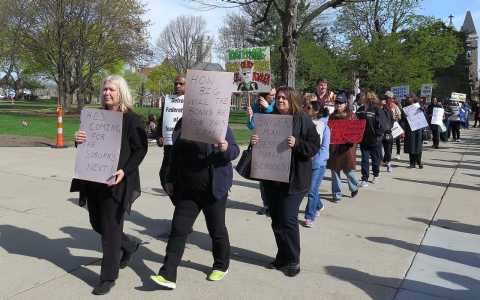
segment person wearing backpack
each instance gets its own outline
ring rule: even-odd
[[[372,163],[373,179],[371,183],[373,184],[377,184],[380,171],[380,163],[382,148],[381,139],[387,128],[387,119],[384,112],[378,105],[379,101],[374,91],[369,90],[367,91],[362,91],[361,101],[363,106],[359,107],[356,114],[359,120],[366,120],[364,135],[360,144],[360,148],[362,156],[361,165],[362,180],[360,187],[368,187],[369,171],[370,166],[369,161],[371,157]]]

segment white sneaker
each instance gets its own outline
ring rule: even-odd
[[[378,182],[378,177],[374,177],[372,181],[372,184],[377,184]]]
[[[428,141],[423,141],[423,144],[428,144]]]
[[[366,187],[368,186],[368,182],[366,181],[362,181],[360,185],[360,187],[363,187],[361,188]]]
[[[391,164],[388,164],[387,167],[387,172],[392,172],[392,168]]]

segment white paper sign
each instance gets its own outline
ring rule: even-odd
[[[443,108],[435,107],[434,106],[433,113],[431,123],[432,124],[439,125],[443,124],[443,120],[444,110]]]
[[[323,136],[325,127],[325,123],[322,121],[318,120],[314,120],[313,123],[315,124],[318,135],[319,133],[320,139],[320,144],[323,139]]]
[[[183,95],[179,96],[175,95],[169,95],[165,98],[165,102],[163,108],[163,114],[162,135],[166,145],[173,145],[172,136],[173,131],[175,126],[177,122],[182,116],[184,99]]]
[[[398,99],[405,99],[405,94],[408,94],[409,92],[409,86],[399,86],[397,87],[391,87],[391,91],[394,93],[394,97]]]
[[[466,94],[460,93],[452,92],[451,96],[451,100],[461,101],[465,101],[466,99]]]
[[[252,147],[252,156],[251,175],[253,178],[284,182],[289,182],[291,155],[291,150],[286,141],[287,137],[292,135],[292,127],[293,117],[289,115],[254,114],[255,121],[254,134],[258,136],[259,140],[256,145]]]
[[[393,126],[392,129],[392,136],[395,138],[403,133],[404,133],[404,131],[401,127],[399,123],[395,121]]]
[[[112,183],[116,179],[111,175],[117,171],[122,137],[122,131],[123,113],[114,111],[86,108],[81,111],[81,119],[80,130],[86,132],[87,137],[86,141],[78,145],[77,149],[75,165],[74,178],[103,183]]]
[[[233,78],[233,73],[229,72],[218,72],[194,70],[187,70],[186,82],[182,121],[182,127],[181,138],[211,144],[215,144],[225,139],[228,125],[231,99],[231,85]]]
[[[422,96],[426,97],[430,102],[432,94],[432,89],[433,85],[431,84],[422,84],[421,87],[421,96]]]
[[[409,124],[412,131],[414,131],[428,126],[428,123],[422,110],[420,110],[420,106],[419,103],[415,103],[412,105],[408,105],[410,106],[403,107],[403,110],[407,116],[407,120]]]

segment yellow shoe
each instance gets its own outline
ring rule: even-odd
[[[228,272],[228,270],[225,271],[225,272],[217,270],[213,270],[211,274],[208,276],[208,280],[213,281],[217,281],[222,279]]]
[[[150,278],[156,283],[161,286],[171,289],[175,289],[176,287],[176,283],[167,280],[163,277],[159,275],[158,276],[154,275],[150,276]]]

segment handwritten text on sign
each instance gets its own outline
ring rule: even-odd
[[[407,116],[408,125],[409,124],[412,131],[414,131],[428,126],[428,124],[424,114],[420,107],[419,103],[414,103],[414,104],[403,107],[403,111]]]
[[[252,150],[252,154],[251,177],[261,179],[283,182],[289,182],[291,155],[291,150],[286,141],[287,137],[292,135],[292,128],[293,116],[258,114],[254,115],[255,121],[254,134],[258,136],[259,140]]]
[[[175,95],[168,95],[165,99],[165,103],[163,109],[163,115],[162,134],[166,145],[173,145],[172,136],[173,131],[175,126],[177,122],[182,116],[184,99],[183,95],[179,96]]]
[[[391,131],[392,131],[392,135],[395,139],[396,138],[403,133],[404,133],[404,131],[401,126],[400,126],[398,122],[395,121]]]
[[[186,77],[186,86],[184,100],[182,120],[182,130],[181,137],[189,140],[213,144],[215,144],[225,139],[227,130],[230,110],[231,94],[231,85],[233,78],[233,73],[225,72],[217,72],[193,70],[188,70]]]
[[[444,109],[439,107],[434,107],[433,112],[431,123],[431,124],[442,125],[443,123],[443,121]]]
[[[364,132],[366,120],[329,120],[328,125],[331,130],[331,135],[330,144],[344,144],[348,141],[354,143],[358,143],[362,140]]]
[[[78,145],[77,150],[75,166],[74,178],[82,179],[95,182],[104,183],[109,183],[114,182],[115,178],[111,175],[117,171],[122,135],[122,131],[123,113],[105,110],[83,108],[81,115],[81,119],[80,130],[85,132],[87,137],[86,141]]]

